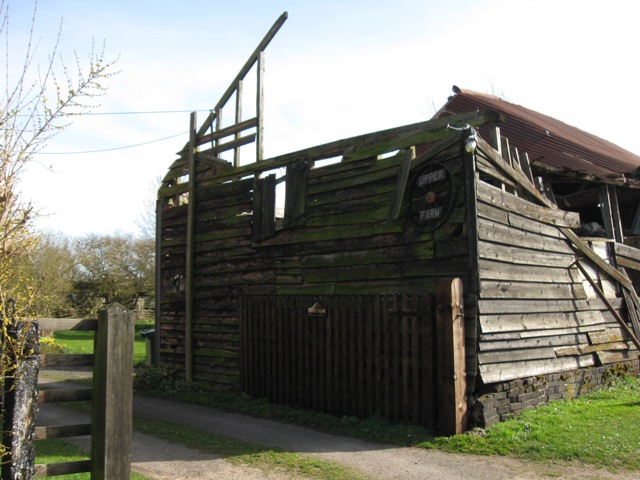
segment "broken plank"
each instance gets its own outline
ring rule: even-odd
[[[498,188],[481,181],[478,184],[478,199],[484,202],[504,209],[511,212],[515,212],[530,219],[557,226],[575,228],[580,225],[579,213],[569,212],[538,205],[524,199],[505,192]]]
[[[603,351],[620,350],[628,350],[628,345],[624,342],[613,342],[615,343],[610,343],[594,345],[585,344],[579,345],[555,348],[555,353],[557,357],[566,356],[570,356],[581,355]]]
[[[588,334],[591,344],[598,344],[614,342],[621,342],[624,338],[623,332],[619,327],[614,329],[608,329],[603,331],[597,332],[593,332]]]
[[[614,352],[606,351],[596,352],[596,354],[601,364],[605,365],[608,364],[623,362],[638,359],[638,351],[626,351]]]
[[[497,383],[515,379],[547,374],[593,366],[595,365],[595,361],[592,354],[576,357],[564,357],[553,359],[538,360],[526,362],[527,361],[521,361],[493,364],[480,364],[479,369],[481,377],[485,384]]]

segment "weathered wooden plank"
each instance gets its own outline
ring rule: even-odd
[[[501,281],[481,280],[480,287],[480,297],[484,299],[491,298],[499,298],[538,299],[557,299],[588,298],[584,289],[581,283],[574,283],[570,284],[560,283],[513,282],[509,281]]]
[[[480,337],[479,348],[481,352],[493,351],[527,349],[543,347],[573,345],[580,344],[584,344],[588,342],[587,334],[571,334],[569,335],[557,335],[551,336],[526,338],[517,340],[497,341],[483,341],[483,336]]]
[[[573,251],[565,240],[549,237],[535,233],[514,228],[481,218],[478,221],[478,231],[480,239],[488,242],[492,242],[538,250],[542,252],[547,252],[560,253],[568,255],[572,255]]]
[[[482,335],[483,341],[507,341],[523,339],[527,338],[540,337],[559,335],[571,335],[595,332],[600,332],[615,326],[617,322],[607,322],[607,323],[552,329],[538,330],[512,331],[506,332],[488,333]]]
[[[438,429],[440,434],[447,435],[463,433],[467,427],[467,397],[464,324],[464,310],[462,284],[461,279],[445,280],[440,281],[436,290],[436,302],[440,307],[436,309],[436,332],[438,348],[438,392],[439,416]]]
[[[515,379],[560,372],[593,366],[596,364],[592,354],[575,357],[562,357],[554,359],[549,359],[530,361],[520,361],[481,365],[479,367],[480,374],[485,384],[491,384]]]
[[[543,206],[539,206],[524,199],[505,192],[498,188],[481,181],[478,185],[477,191],[479,200],[483,202],[518,214],[527,218],[552,225],[564,227],[575,228],[580,225],[579,215],[574,212],[568,212]]]
[[[94,354],[40,354],[40,367],[59,366],[91,366],[94,362]]]
[[[46,464],[35,464],[34,477],[37,478],[42,478],[65,475],[90,472],[91,470],[91,460],[79,460],[81,461],[65,462]]]
[[[484,259],[479,261],[481,275],[483,280],[496,280],[528,281],[542,283],[563,283],[567,284],[581,282],[583,277],[578,273],[577,268],[568,268],[552,267],[544,265],[520,265],[506,262]]]
[[[453,115],[445,118],[433,120],[340,140],[275,157],[220,173],[216,175],[215,179],[203,180],[202,186],[213,184],[283,167],[292,162],[302,159],[308,159],[313,161],[342,156],[347,150],[351,152],[345,156],[350,160],[372,157],[397,150],[440,140],[452,135],[452,131],[446,126],[457,124],[461,122],[475,125],[496,121],[501,118],[500,114],[494,111],[475,112]]]
[[[571,241],[577,252],[584,254],[588,258],[596,265],[598,269],[604,272],[618,282],[625,288],[630,289],[634,288],[632,284],[628,278],[610,265],[593,250],[586,242],[581,239],[569,228],[561,227],[561,230],[566,237]]]
[[[600,310],[592,310],[573,311],[558,312],[542,313],[535,311],[528,313],[517,313],[511,314],[501,313],[490,315],[480,315],[479,320],[482,334],[502,332],[518,332],[524,336],[528,331],[549,330],[560,329],[593,325],[599,325],[606,322]]]
[[[400,167],[398,172],[394,194],[388,213],[388,220],[394,220],[398,218],[401,208],[401,203],[404,196],[409,176],[411,164],[416,155],[415,152],[415,148],[410,148],[404,152]]]
[[[635,262],[640,263],[640,249],[624,244],[616,242],[614,245],[615,254],[618,256],[623,257],[630,260],[634,260]]]
[[[605,295],[601,288],[599,286],[584,267],[580,261],[577,261],[576,264],[587,280],[588,280],[592,287],[597,293],[599,297],[604,303],[609,311],[611,312],[637,348],[640,349],[640,342],[631,329],[620,315],[618,311]]]
[[[253,116],[253,118],[238,122],[227,127],[216,130],[208,134],[200,136],[197,140],[197,146],[201,145],[233,135],[237,134],[245,130],[248,130],[257,126],[258,122],[257,118]]]
[[[553,347],[547,347],[547,348],[507,349],[497,351],[481,352],[477,355],[479,363],[484,365],[511,362],[523,362],[557,358]]]
[[[596,353],[596,354],[600,363],[603,365],[634,360],[638,359],[638,351],[618,351],[614,352],[610,351],[600,351]]]
[[[81,389],[66,389],[42,390],[38,392],[38,403],[53,403],[64,402],[87,401],[92,399],[92,389],[88,388],[83,388]]]
[[[613,329],[608,329],[604,331],[594,332],[588,334],[591,344],[598,344],[614,342],[622,342],[625,338],[623,331],[619,328],[615,328]]]
[[[547,265],[551,267],[568,268],[574,263],[576,257],[572,254],[566,254],[558,252],[548,252],[533,250],[526,248],[518,247],[514,247],[504,244],[498,244],[485,241],[478,242],[478,252],[480,259],[494,260],[521,265]]]
[[[552,300],[534,299],[492,299],[488,300],[480,299],[478,302],[478,307],[480,314],[509,314],[553,312],[569,312],[589,310],[604,310],[608,307],[599,299],[585,300],[568,300],[556,299]],[[619,298],[616,302],[619,307],[620,303]]]
[[[556,226],[543,223],[483,202],[479,202],[478,207],[478,214],[482,217],[512,227],[529,232],[564,240],[566,243],[566,237],[559,230]]]
[[[91,435],[91,423],[85,424],[64,425],[48,426],[35,427],[35,440],[41,440],[88,435]]]
[[[71,330],[94,331],[97,329],[97,319],[63,318],[39,318],[34,320],[38,323],[41,331],[60,331],[62,330],[67,331]]]
[[[91,478],[97,480],[117,478],[129,478],[130,472],[132,417],[132,396],[134,324],[132,312],[115,302],[107,309],[99,311],[99,321],[100,325],[96,338],[96,356],[93,380],[94,393],[92,419],[92,442],[91,446],[92,472]]]
[[[516,188],[516,183],[511,180],[504,175],[491,163],[483,157],[479,156],[477,161],[478,171],[487,175],[498,181],[503,184],[507,185],[513,188]],[[481,177],[482,181],[486,181],[486,178]]]
[[[618,351],[622,350],[627,351],[629,348],[625,342],[614,342],[610,343],[606,343],[594,345],[585,344],[572,346],[562,347],[556,349],[555,353],[557,357],[566,356],[582,355],[597,352],[608,351]]]
[[[630,259],[626,257],[618,256],[616,260],[619,266],[627,268],[630,268],[634,270],[640,271],[640,262]]]

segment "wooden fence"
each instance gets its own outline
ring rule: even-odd
[[[266,295],[246,296],[242,298],[241,351],[242,386],[245,392],[281,403],[301,406],[361,417],[377,415],[390,420],[432,425],[440,419],[440,424],[450,426],[452,422],[442,422],[442,412],[438,412],[438,396],[447,391],[448,378],[439,379],[438,370],[447,371],[454,375],[453,370],[446,367],[445,362],[452,366],[454,360],[441,355],[447,350],[437,345],[442,337],[436,330],[436,310],[431,295],[394,295],[359,295],[318,297],[295,295],[270,296]],[[452,303],[460,309],[460,301],[452,302],[449,295],[442,311],[451,310]],[[464,332],[462,334],[461,356],[464,364]],[[442,324],[451,327],[453,322],[450,315]],[[464,378],[463,367],[456,378]],[[466,404],[465,388],[463,384],[462,396]]]
[[[94,354],[44,354],[39,356],[40,368],[50,367],[59,368],[93,365],[93,388],[54,389],[37,392],[38,403],[68,402],[92,400],[92,423],[71,425],[43,426],[34,426],[35,414],[29,427],[33,431],[33,435],[13,435],[12,450],[2,468],[2,479],[39,478],[77,473],[91,472],[91,479],[129,480],[130,474],[132,411],[132,374],[134,326],[132,312],[115,303],[107,309],[100,312],[98,320],[80,319],[40,319],[36,322],[42,331],[76,330],[95,331]],[[23,452],[33,452],[32,441],[79,436],[91,434],[91,460],[35,465],[20,458]],[[22,387],[36,395],[37,385],[34,381]],[[6,423],[6,417],[3,433],[16,431],[15,427]],[[18,390],[5,391],[5,398],[11,398]],[[12,403],[17,406],[24,404],[24,400]],[[9,415],[12,419],[18,415]],[[28,470],[29,476],[23,476]]]

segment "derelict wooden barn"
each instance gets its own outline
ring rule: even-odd
[[[192,114],[190,139],[164,179],[158,196],[157,311],[156,338],[160,363],[183,370],[187,377],[209,386],[240,391],[279,402],[358,416],[378,415],[394,420],[430,424],[454,423],[450,431],[465,429],[468,423],[486,425],[531,406],[599,388],[613,372],[638,371],[639,300],[633,284],[640,266],[640,251],[633,246],[640,233],[640,157],[549,117],[490,96],[458,89],[433,120],[336,141],[271,158],[262,158],[261,78],[264,49],[286,17],[282,17],[261,43],[211,114],[199,128]],[[259,87],[255,117],[241,118],[242,81],[255,66]],[[217,120],[230,98],[236,99],[234,122],[224,128]],[[253,143],[255,158],[240,160],[239,151]]]

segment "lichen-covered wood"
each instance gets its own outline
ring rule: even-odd
[[[608,307],[623,312],[624,301],[637,312],[632,284],[621,266],[632,268],[637,264],[637,249],[624,246],[600,249],[600,242],[581,238],[573,231],[582,223],[578,212],[560,210],[554,202],[553,191],[532,173],[527,156],[496,134],[494,147],[477,135],[472,126],[500,120],[495,114],[474,112],[337,141],[238,167],[217,157],[201,161],[197,151],[192,176],[183,159],[173,165],[159,191],[159,356],[163,364],[187,371],[192,360],[192,379],[212,387],[239,390],[285,402],[357,415],[386,414],[393,419],[430,422],[436,418],[412,407],[417,391],[411,368],[394,372],[392,362],[378,372],[383,380],[397,374],[410,381],[392,383],[393,395],[408,396],[410,403],[367,400],[363,395],[377,395],[385,382],[374,375],[376,364],[369,356],[391,359],[416,337],[408,334],[392,352],[378,348],[367,334],[335,337],[326,332],[334,318],[308,327],[315,344],[298,329],[301,319],[290,314],[319,299],[329,303],[342,299],[411,298],[433,295],[439,279],[459,277],[463,284],[467,398],[470,403],[492,386],[518,379],[637,359],[632,323],[628,332]],[[380,317],[351,303],[350,313],[335,318],[354,319],[356,331]],[[582,257],[605,290],[600,299],[575,262]],[[353,379],[333,374],[337,357],[356,362]],[[353,389],[354,404],[343,404],[335,395],[343,388]],[[308,343],[310,351],[298,351],[292,337]],[[194,223],[193,242],[186,242],[189,217]],[[194,305],[187,316],[187,292]],[[616,284],[627,293],[617,299]],[[299,376],[302,371],[311,375],[307,383]],[[319,393],[333,381],[332,389]],[[615,252],[621,260],[615,265]]]

